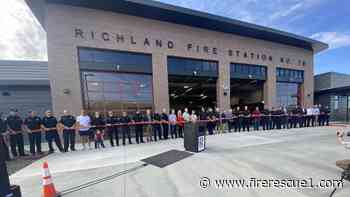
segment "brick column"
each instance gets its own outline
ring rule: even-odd
[[[313,54],[311,54],[309,59],[310,59],[307,63],[307,64],[304,68],[304,82],[302,85],[302,90],[301,88],[302,94],[302,99],[301,97],[302,102],[301,102],[304,107],[309,107],[313,105],[314,103],[314,73],[313,68],[314,70],[313,59]]]
[[[273,65],[269,65],[267,68],[267,76],[266,80],[264,84],[264,89],[263,93],[264,99],[265,108],[270,109],[276,106],[276,67]]]
[[[230,62],[226,60],[223,60],[219,62],[218,69],[219,78],[218,78],[216,87],[217,97],[217,107],[219,107],[221,112],[224,111],[226,111],[230,109]]]
[[[169,111],[169,94],[168,81],[167,60],[167,55],[163,53],[154,53],[152,54],[153,86],[153,96],[154,110],[158,112],[161,112],[163,108],[165,108]]]

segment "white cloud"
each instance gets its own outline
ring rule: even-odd
[[[0,0],[0,25],[1,29],[0,44],[0,59],[14,59],[29,60],[27,59],[36,60],[47,60],[46,43],[46,33],[37,21],[24,1],[25,0]]]
[[[329,32],[328,32],[320,32],[312,35],[311,38],[327,43],[330,47],[330,49],[342,48],[343,47],[350,46],[350,33]]]

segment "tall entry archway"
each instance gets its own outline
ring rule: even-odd
[[[267,78],[267,67],[260,65],[255,65],[236,63],[230,63],[230,95],[231,107],[242,106],[246,105],[252,107],[257,106],[264,107],[264,84]]]
[[[169,93],[170,107],[172,109],[182,109],[186,108],[198,110],[202,107],[209,107],[213,108],[217,106],[216,99],[216,86],[218,78],[218,62],[214,61],[202,60],[197,59],[181,58],[171,56],[167,58],[168,72]]]

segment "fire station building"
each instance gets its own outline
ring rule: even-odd
[[[297,35],[236,20],[148,0],[36,0],[38,1],[26,0],[33,12],[47,32],[48,66],[52,103],[54,111],[61,112],[65,109],[70,109],[77,114],[81,108],[97,111],[115,110],[119,112],[150,108],[157,111],[170,108],[181,109],[185,107],[196,109],[200,107],[218,107],[223,110],[238,105],[263,105],[268,108],[284,105],[288,106],[301,105],[306,107],[313,104],[313,93],[314,55],[328,48],[327,44]]]

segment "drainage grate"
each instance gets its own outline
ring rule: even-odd
[[[163,168],[177,162],[186,158],[193,155],[193,154],[188,152],[176,150],[171,150],[157,155],[146,158],[142,160],[140,160],[144,162],[158,167]]]

